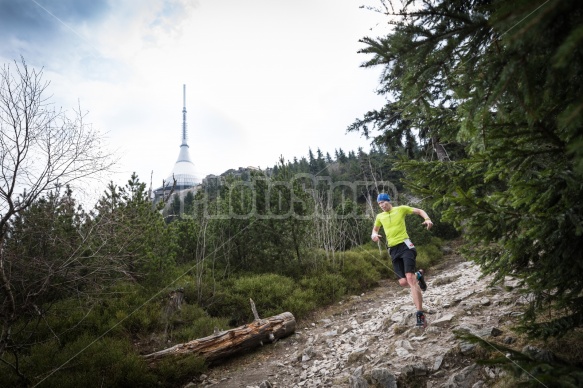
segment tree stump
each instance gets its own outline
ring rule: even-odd
[[[270,343],[278,339],[283,338],[295,332],[296,322],[294,317],[289,311],[284,313],[264,319],[258,319],[251,323],[229,330],[213,334],[213,335],[176,345],[166,349],[143,356],[151,364],[169,356],[176,355],[195,354],[201,356],[210,362],[226,358],[239,353],[251,350],[266,343]]]

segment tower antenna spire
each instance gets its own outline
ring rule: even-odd
[[[168,200],[168,193],[171,192],[171,188],[175,189],[177,194],[184,190],[191,189],[195,190],[200,181],[197,177],[197,172],[189,154],[189,147],[187,143],[186,100],[186,85],[183,84],[183,112],[182,134],[181,133],[182,141],[179,153],[178,158],[171,173],[163,182],[163,186],[154,191],[154,197],[156,202],[161,199]]]
[[[186,108],[186,86],[187,85],[183,84],[183,108],[182,112],[183,114],[182,135],[182,145],[187,145],[187,132],[186,113],[187,113]]]

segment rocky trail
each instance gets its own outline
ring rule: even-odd
[[[296,333],[273,344],[267,344],[254,352],[237,357],[212,368],[204,375],[186,386],[191,387],[280,387],[359,387],[491,387],[505,375],[503,369],[476,365],[477,346],[458,339],[452,331],[461,330],[478,335],[492,344],[492,350],[496,351],[496,344],[512,344],[521,347],[525,345],[509,328],[521,311],[526,301],[517,291],[511,291],[517,284],[516,280],[507,278],[503,286],[489,287],[490,277],[480,278],[481,272],[473,263],[467,262],[452,249],[445,247],[447,255],[441,263],[426,272],[428,288],[424,295],[424,304],[428,325],[424,330],[415,327],[415,309],[408,289],[403,289],[394,281],[385,281],[377,288],[360,296],[354,296],[318,312],[310,319],[299,322]]]

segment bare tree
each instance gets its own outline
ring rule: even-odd
[[[43,80],[43,71],[29,68],[22,57],[20,63],[14,61],[14,67],[6,64],[0,70],[0,268],[0,295],[1,307],[0,318],[2,325],[0,333],[0,357],[10,340],[12,327],[18,318],[18,308],[10,262],[5,249],[10,230],[10,223],[17,216],[31,207],[33,203],[56,188],[65,186],[84,178],[94,177],[99,173],[109,170],[114,163],[111,155],[103,152],[100,134],[83,121],[84,116],[79,109],[75,110],[73,118],[68,117],[65,111],[53,107],[46,95],[49,82]]]

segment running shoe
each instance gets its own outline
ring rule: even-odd
[[[425,328],[427,325],[427,323],[423,311],[418,311],[416,314],[416,326],[419,327]]]
[[[424,278],[424,273],[423,269],[420,269],[417,273],[416,271],[416,275],[418,282],[419,286],[422,291],[426,291],[427,289],[427,285]]]

